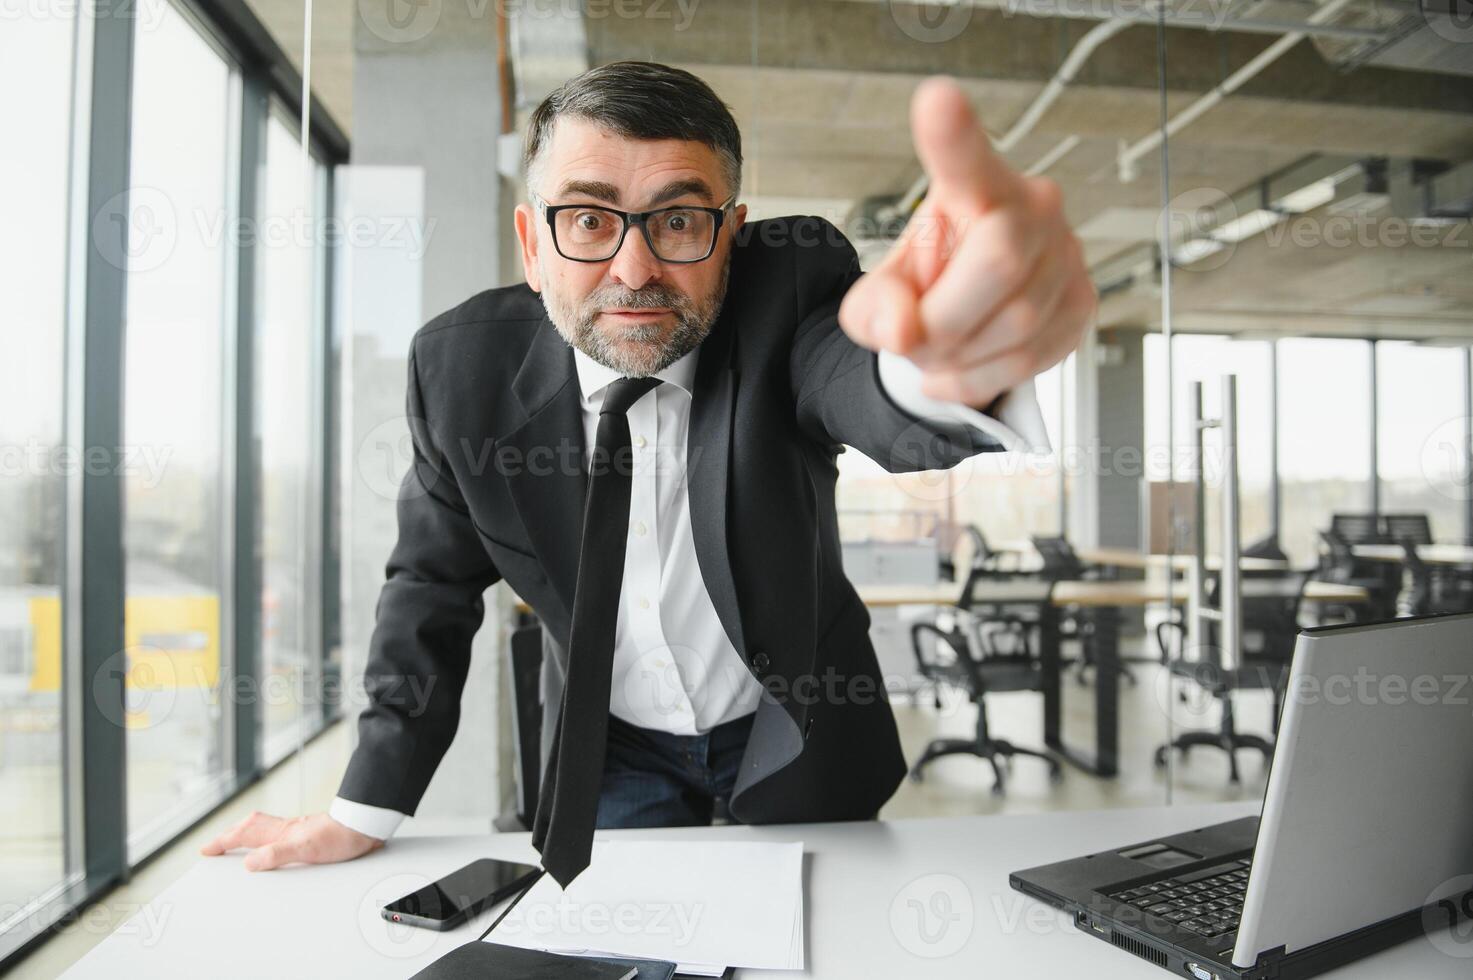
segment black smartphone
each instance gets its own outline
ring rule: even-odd
[[[481,858],[440,879],[383,907],[381,914],[386,920],[442,931],[454,928],[485,908],[515,893],[541,871],[528,864]]]

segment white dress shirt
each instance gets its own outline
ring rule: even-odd
[[[609,712],[632,725],[677,734],[696,735],[755,711],[762,690],[731,643],[712,604],[696,557],[687,489],[687,439],[699,347],[656,374],[664,383],[641,396],[627,411],[633,455],[630,512],[622,588],[617,619]],[[880,352],[878,370],[883,387],[898,405],[917,416],[944,416],[971,424],[999,441],[1008,451],[1047,450],[1048,442],[1031,380],[1006,394],[989,416],[963,405],[930,399],[919,391],[920,370],[903,356]],[[608,385],[622,376],[574,349],[585,437],[585,468],[594,443],[599,411]],[[380,840],[391,836],[405,814],[338,798],[328,811],[333,820]]]

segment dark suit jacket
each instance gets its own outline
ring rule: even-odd
[[[876,355],[852,343],[837,324],[837,304],[860,273],[856,253],[833,226],[815,217],[750,222],[738,236],[724,308],[698,354],[688,442],[688,491],[697,561],[719,618],[752,675],[766,687],[729,809],[748,823],[870,818],[890,796],[906,768],[868,629],[871,618],[842,569],[835,501],[836,455],[851,445],[893,472],[946,468],[975,453],[1002,448],[973,427],[913,417],[894,403],[879,384]],[[366,670],[369,702],[340,792],[344,798],[412,813],[455,734],[473,634],[483,620],[483,590],[502,578],[539,614],[548,642],[544,694],[548,728],[556,722],[573,602],[585,485],[580,393],[572,354],[526,284],[485,291],[427,323],[416,335],[410,353],[407,402],[415,453],[398,502],[399,537],[388,565]]]

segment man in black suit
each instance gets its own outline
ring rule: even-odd
[[[399,534],[378,608],[357,745],[331,812],[288,820],[257,813],[207,846],[205,854],[249,846],[248,868],[349,859],[379,846],[416,806],[453,737],[484,590],[504,578],[536,612],[544,630],[544,779],[534,838],[551,873],[566,884],[586,864],[592,827],[707,823],[720,802],[734,819],[754,823],[872,818],[903,778],[905,764],[868,631],[869,615],[842,569],[834,498],[837,454],[850,445],[894,472],[946,468],[975,453],[1010,448],[1033,406],[1030,378],[1064,358],[1086,329],[1095,298],[1052,182],[1016,175],[995,155],[956,85],[939,79],[919,87],[911,112],[917,148],[931,191],[885,262],[862,278],[855,252],[834,227],[815,217],[744,222],[739,132],[727,109],[699,78],[666,66],[620,62],[569,80],[533,114],[524,153],[529,201],[515,215],[528,283],[482,292],[423,326],[410,348],[408,399],[415,458],[398,500]]]

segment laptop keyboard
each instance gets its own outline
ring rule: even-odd
[[[1108,893],[1113,898],[1206,938],[1217,939],[1237,931],[1242,911],[1244,894],[1251,865],[1246,859],[1215,866],[1167,879]]]

